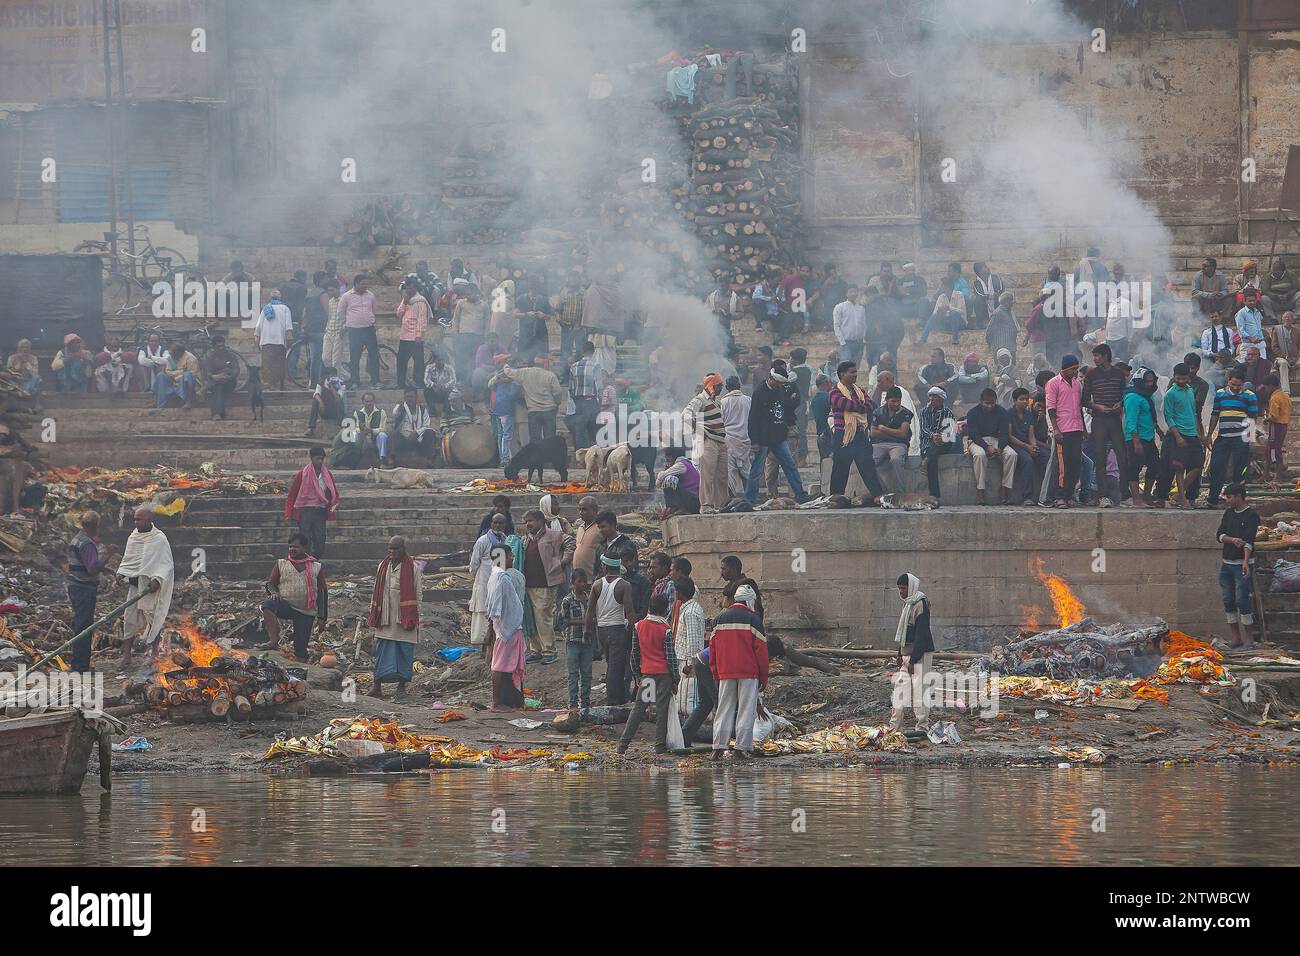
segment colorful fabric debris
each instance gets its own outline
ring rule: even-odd
[[[847,753],[864,750],[873,750],[895,752],[910,752],[912,748],[909,740],[903,732],[893,729],[886,725],[868,726],[845,722],[836,726],[790,738],[769,738],[758,746],[758,753],[774,755],[797,753]]]
[[[356,717],[351,719],[336,718],[320,733],[312,737],[277,738],[262,759],[267,760],[291,754],[326,757],[341,757],[335,742],[343,739],[375,741],[382,744],[386,751],[426,751],[431,754],[431,765],[446,766],[473,764],[486,767],[511,766],[560,766],[590,761],[591,755],[583,752],[565,753],[541,748],[525,749],[505,749],[495,746],[486,750],[477,749],[444,736],[415,734],[393,721],[385,721],[375,718]]]

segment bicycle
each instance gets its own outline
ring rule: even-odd
[[[113,242],[122,238],[120,233],[105,231],[103,240],[86,240],[74,247],[73,253],[100,255],[104,272],[104,297],[110,309],[116,304],[115,314],[120,315],[137,312],[153,294],[154,283],[161,281],[173,281],[178,273],[183,273],[189,279],[206,284],[206,278],[178,251],[166,246],[154,246],[147,224],[136,224],[135,232],[145,243],[143,251],[133,254],[120,247],[113,253]]]
[[[286,355],[287,379],[297,386],[306,388],[310,382],[310,352],[307,340],[297,339],[290,347]],[[395,379],[397,363],[397,352],[387,345],[380,345],[377,351],[380,382],[386,382]],[[350,385],[350,370],[346,363],[337,370],[339,377]]]
[[[126,347],[139,351],[147,345],[149,337],[153,334],[158,334],[163,345],[182,344],[202,362],[213,346],[213,323],[205,323],[198,328],[176,329],[166,329],[161,326],[137,323],[128,334],[132,343]],[[248,363],[239,352],[229,349],[235,357],[238,370],[236,391],[246,386],[248,379]]]

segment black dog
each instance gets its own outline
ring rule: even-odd
[[[521,470],[526,470],[529,482],[533,481],[533,472],[537,473],[539,483],[547,466],[559,471],[560,481],[568,482],[568,453],[567,444],[562,436],[555,435],[543,440],[532,442],[520,449],[505,465],[504,472],[506,479],[513,481],[518,479]]]
[[[637,474],[638,466],[644,467],[647,474],[647,487],[653,490],[655,482],[655,467],[658,451],[657,447],[631,447],[630,470],[631,488],[637,489]]]
[[[265,407],[262,384],[260,376],[260,367],[250,366],[247,386],[250,396],[250,402],[254,421],[259,420],[259,409],[261,414],[261,419],[264,423]]]

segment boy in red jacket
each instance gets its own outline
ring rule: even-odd
[[[668,724],[679,672],[673,636],[667,622],[668,602],[666,593],[650,598],[647,616],[636,623],[634,640],[631,649],[631,666],[637,690],[634,705],[618,747],[618,753],[624,754],[636,733],[649,705],[656,704],[655,753],[662,754],[668,753],[667,740]]]
[[[732,752],[736,757],[747,758],[752,756],[758,694],[767,684],[769,673],[769,659],[762,618],[752,610],[757,596],[751,585],[741,585],[735,591],[733,604],[717,617],[710,639],[710,668],[718,685],[718,702],[714,720],[712,760],[720,758],[727,749],[734,732],[735,746]]]

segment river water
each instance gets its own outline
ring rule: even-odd
[[[120,865],[519,864],[523,865],[1092,864],[1294,864],[1300,842],[1291,826],[1300,768],[1181,766],[1164,768],[830,769],[742,768],[630,772],[443,771],[430,774],[314,779],[254,775],[116,777],[112,794],[102,794],[92,779],[74,796],[0,798],[0,865]]]

